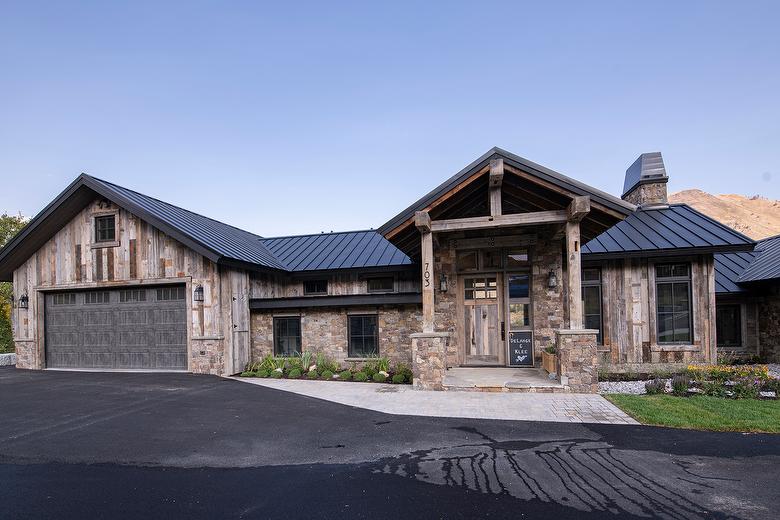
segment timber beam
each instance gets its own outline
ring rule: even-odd
[[[432,232],[442,232],[481,229],[492,229],[504,227],[537,225],[566,223],[569,219],[569,213],[565,210],[554,210],[552,211],[544,211],[504,215],[430,221],[429,225]],[[418,224],[416,218],[416,226],[422,231],[421,226],[425,223]]]
[[[424,211],[419,211],[415,213],[414,221],[415,227],[422,233],[426,233],[431,232],[431,219],[429,213]]]
[[[502,158],[495,158],[490,161],[489,180],[489,192],[490,212],[492,216],[502,215],[502,202],[501,198],[502,188],[502,183],[504,175],[504,162]]]
[[[590,196],[575,196],[572,200],[567,209],[568,221],[579,222],[583,220],[587,216],[590,211]]]

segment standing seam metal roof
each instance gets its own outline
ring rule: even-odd
[[[672,252],[676,250],[721,252],[732,251],[750,251],[755,244],[751,239],[683,204],[676,204],[667,206],[639,209],[583,246],[582,253],[590,258],[647,255],[664,252]]]
[[[780,278],[780,235],[761,240],[755,248],[755,258],[739,277],[737,282],[749,282],[767,280]]]

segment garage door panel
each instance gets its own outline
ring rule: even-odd
[[[59,293],[47,295],[45,313],[47,366],[55,368],[126,369],[167,369],[184,370],[187,366],[187,340],[185,291],[182,286],[168,288],[162,292],[158,289],[136,289],[93,292]],[[165,296],[164,300],[158,301],[158,295]]]

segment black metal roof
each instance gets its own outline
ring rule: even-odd
[[[291,309],[321,307],[341,307],[375,305],[421,304],[422,300],[422,293],[415,293],[360,294],[352,295],[308,296],[301,297],[250,299],[250,309],[254,310],[265,309]]]
[[[628,214],[634,210],[635,206],[621,199],[507,151],[497,147],[493,148],[398,214],[378,229],[379,233],[385,235],[412,217],[416,211],[420,211],[487,165],[492,158],[503,158],[506,163],[578,195],[589,195],[592,200],[623,214]]]
[[[262,239],[263,244],[284,266],[285,270],[293,272],[399,266],[412,265],[411,259],[374,230],[356,231],[270,238]]]
[[[668,182],[668,179],[661,152],[642,153],[637,160],[627,169],[624,182],[623,197],[632,190],[639,184],[651,182],[657,183],[662,182]]]
[[[738,282],[750,282],[767,280],[780,278],[780,234],[760,241],[756,246],[755,251],[755,258],[738,278]]]
[[[751,251],[755,244],[753,240],[684,204],[676,204],[667,206],[639,209],[625,219],[590,241],[582,247],[582,254],[591,259],[618,257],[692,254],[690,253]]]
[[[756,257],[756,252],[739,252],[737,253],[720,253],[714,255],[715,263],[715,271],[716,293],[720,294],[741,293],[747,290],[738,283],[739,277]]]

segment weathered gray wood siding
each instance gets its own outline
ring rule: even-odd
[[[96,200],[76,216],[21,266],[14,273],[14,295],[29,294],[29,310],[13,308],[13,331],[21,368],[40,368],[44,367],[43,322],[43,295],[45,291],[102,287],[115,287],[139,284],[184,283],[187,287],[189,366],[191,371],[206,373],[227,373],[236,368],[227,359],[232,351],[234,319],[247,324],[244,328],[248,332],[249,313],[247,304],[239,314],[230,304],[234,291],[242,292],[246,303],[248,273],[225,269],[190,249],[129,212],[105,200]],[[117,214],[117,241],[109,246],[93,243],[93,217],[101,214]],[[204,287],[204,303],[193,303],[192,292],[198,284]]]
[[[655,263],[668,263],[670,259],[625,259],[605,261],[598,264],[602,271],[602,301],[603,329],[602,361],[613,364],[632,363],[671,363],[714,362],[716,358],[716,344],[714,260],[711,255],[700,255],[677,260],[691,263],[691,285],[693,329],[693,341],[688,344],[659,344],[657,335],[655,268]]]

